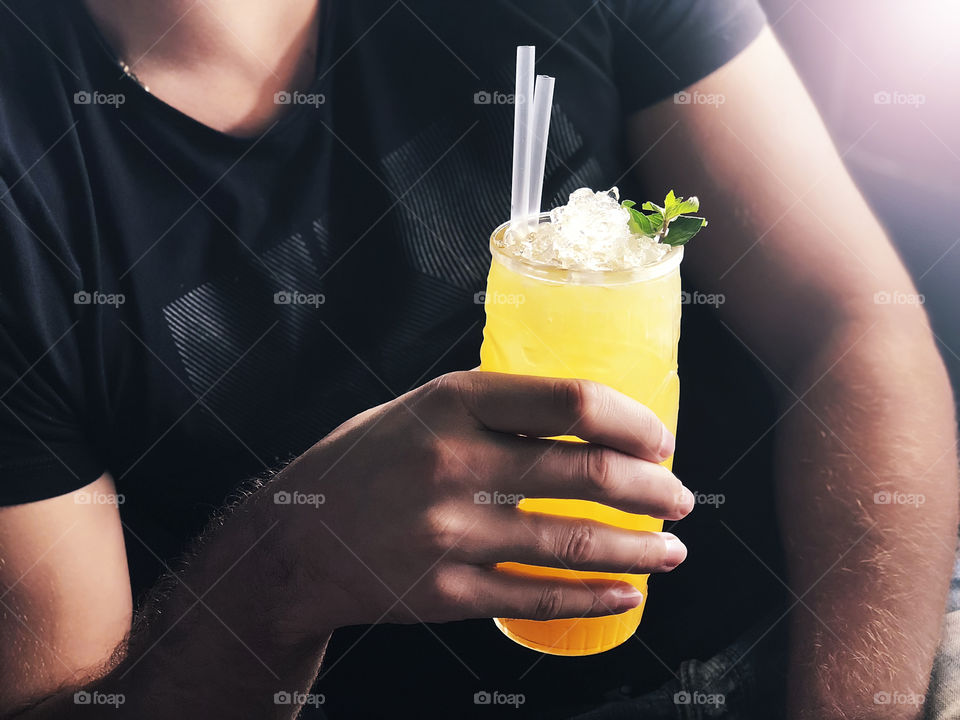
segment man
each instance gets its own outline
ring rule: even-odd
[[[532,713],[585,711],[632,675],[631,696],[656,687],[662,657],[713,652],[748,628],[753,613],[776,606],[765,563],[776,563],[775,529],[783,539],[791,611],[785,708],[766,712],[789,718],[919,717],[922,702],[877,704],[878,692],[923,696],[936,649],[957,532],[955,428],[948,383],[921,308],[874,303],[876,292],[914,292],[910,280],[845,171],[800,83],[754,4],[743,2],[477,3],[464,12],[436,2],[58,0],[4,4],[0,97],[2,403],[0,709],[27,718],[103,716],[107,704],[117,717],[289,717],[322,701],[330,716],[467,716],[480,689],[522,692]],[[691,432],[680,449],[709,468],[711,486],[763,498],[777,489],[777,516],[745,500],[746,521],[715,532],[701,547],[711,563],[671,592],[671,578],[655,579],[646,623],[662,635],[644,661],[627,648],[591,660],[538,659],[498,637],[489,622],[395,629],[368,626],[509,616],[543,619],[623,611],[641,599],[624,583],[562,584],[507,576],[492,567],[507,560],[608,571],[666,572],[682,563],[688,550],[673,533],[635,533],[472,502],[478,490],[591,499],[675,521],[689,514],[695,498],[656,463],[673,452],[674,440],[645,407],[594,383],[453,371],[474,366],[483,314],[472,296],[484,286],[487,234],[507,213],[511,108],[483,99],[509,89],[515,45],[537,44],[540,70],[558,78],[544,205],[557,204],[575,187],[622,185],[626,198],[697,193],[712,222],[683,263],[690,286],[725,297],[716,312],[746,359],[768,372],[778,396],[773,473],[751,475],[749,493],[721,481],[747,448]],[[708,401],[735,373],[692,388],[681,416],[751,430],[766,400],[750,391],[741,407]],[[680,362],[691,376],[711,363],[709,336],[696,334]],[[925,497],[923,506],[874,501],[883,491]],[[575,447],[535,439],[567,432],[594,443]],[[332,632],[351,640],[321,664]],[[323,697],[308,692],[322,667]],[[206,525],[184,564],[176,558]],[[658,592],[677,604],[654,607]]]

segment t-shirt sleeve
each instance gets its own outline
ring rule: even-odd
[[[20,504],[65,494],[95,480],[104,470],[86,435],[78,413],[83,396],[80,331],[73,294],[79,286],[78,271],[56,236],[56,227],[43,203],[0,177],[0,506]]]
[[[621,0],[608,5],[611,12],[610,24],[614,45],[613,59],[615,79],[621,93],[623,110],[628,114],[649,106],[680,91],[713,72],[734,57],[752,41],[766,24],[765,15],[756,0]]]

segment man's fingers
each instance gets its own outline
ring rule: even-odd
[[[507,570],[475,567],[464,569],[465,580],[475,591],[475,610],[479,617],[498,617],[540,620],[602,616],[622,613],[639,605],[643,594],[629,583],[616,581],[563,579],[521,576]]]
[[[659,462],[671,456],[674,446],[673,436],[649,408],[610,387],[587,380],[527,376],[469,371],[445,376],[446,387],[452,387],[473,417],[486,428],[494,431],[538,437],[573,435],[583,440],[608,446],[637,457]]]
[[[595,521],[524,511],[511,507],[491,508],[487,516],[458,547],[457,554],[464,561],[477,564],[493,564],[503,562],[513,562],[566,569],[618,573],[633,573],[668,572],[686,559],[687,549],[677,537],[669,533],[627,530]]]
[[[490,466],[494,487],[476,489],[500,492],[534,498],[564,498],[596,501],[628,512],[644,514],[663,519],[678,520],[686,516],[694,507],[695,497],[670,470],[659,464],[639,459],[602,445],[526,438],[501,434],[493,441],[501,451],[499,460]]]

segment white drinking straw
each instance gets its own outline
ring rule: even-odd
[[[529,182],[527,214],[535,224],[541,208],[546,154],[554,90],[555,78],[545,75],[537,75],[533,106],[531,147],[530,151],[531,169],[529,176]]]
[[[515,114],[511,211],[511,221],[515,226],[520,225],[525,229],[530,202],[529,198],[531,167],[532,110],[534,98],[534,68],[535,46],[517,46],[517,57],[515,99]]]

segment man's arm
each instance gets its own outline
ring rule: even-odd
[[[475,502],[476,493],[497,490],[522,497],[564,497],[597,501],[629,511],[677,521],[691,511],[695,498],[661,463],[673,453],[673,436],[647,407],[607,387],[575,379],[536,378],[484,372],[446,374],[398,398],[348,420],[209,527],[184,571],[157,586],[125,639],[130,595],[116,505],[106,511],[88,494],[113,488],[106,477],[81,491],[88,501],[75,503],[70,496],[0,510],[0,580],[10,589],[4,600],[14,608],[0,622],[1,639],[20,649],[3,659],[12,666],[0,674],[0,714],[33,703],[17,718],[104,717],[104,704],[116,707],[113,717],[294,718],[312,683],[330,632],[338,627],[383,622],[436,622],[483,617],[548,619],[605,615],[633,609],[643,600],[641,592],[625,581],[525,577],[496,570],[497,562],[515,562],[605,572],[667,572],[683,562],[687,549],[670,533],[632,531],[593,521],[524,512],[515,507]],[[566,443],[538,439],[571,433],[590,442]],[[78,622],[86,625],[68,650],[63,640]],[[29,681],[32,665],[48,665],[39,681]],[[62,530],[68,551],[53,542]],[[85,558],[81,567],[71,568],[71,558]]]
[[[319,627],[295,632],[292,618],[309,617],[284,581],[271,554],[281,552],[275,527],[251,507],[241,507],[215,530],[179,580],[172,578],[157,588],[136,627],[131,630],[131,595],[120,517],[112,478],[106,475],[78,491],[39,502],[0,509],[0,661],[0,714],[27,707],[17,718],[102,717],[169,717],[180,711],[187,717],[290,717],[296,706],[272,703],[276,690],[305,693],[313,680],[329,633]]]
[[[123,537],[112,478],[104,476],[79,491],[31,504],[0,508],[0,678],[0,710],[9,708],[28,698],[42,697],[56,690],[66,678],[77,678],[82,684],[84,670],[101,665],[130,629],[132,601]]]
[[[638,170],[647,188],[699,195],[711,227],[694,241],[683,265],[700,288],[726,295],[720,314],[739,340],[776,375],[785,415],[776,429],[780,523],[788,553],[789,585],[802,600],[791,615],[789,718],[916,718],[920,705],[874,703],[876,693],[924,694],[942,619],[957,532],[957,479],[955,423],[949,383],[922,308],[916,304],[883,304],[883,299],[917,297],[908,275],[846,171],[800,81],[768,29],[737,58],[689,90],[721,97],[722,104],[675,104],[669,99],[630,120],[629,139],[633,158],[647,152]]]

